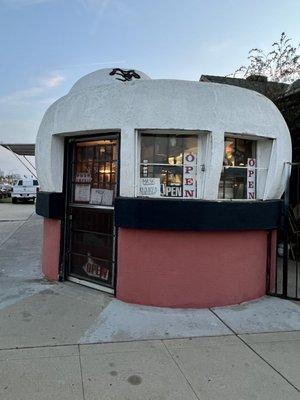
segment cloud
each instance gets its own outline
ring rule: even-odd
[[[43,80],[44,85],[49,88],[51,88],[59,86],[65,79],[62,75],[58,74],[55,75],[50,77]]]
[[[40,84],[23,90],[16,91],[12,93],[0,97],[0,104],[8,106],[12,106],[29,105],[33,98],[36,102],[39,101],[43,104],[46,100],[43,98],[39,98],[43,95],[47,94],[48,91],[60,85],[65,79],[61,74],[55,74],[40,80]]]

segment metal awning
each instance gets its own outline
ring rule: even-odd
[[[35,154],[35,144],[28,144],[30,143],[22,144],[12,144],[0,142],[0,146],[4,147],[5,148],[18,159],[23,166],[30,172],[30,174],[36,177],[36,169],[34,165],[27,157],[28,156],[34,156]]]
[[[22,156],[34,156],[35,154],[35,144],[15,144],[1,143],[0,141],[0,145],[7,149],[12,151],[16,154]]]

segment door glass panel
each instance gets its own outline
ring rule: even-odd
[[[100,260],[95,258],[90,255],[88,257],[77,254],[72,254],[70,261],[72,265],[72,276],[95,283],[111,286],[113,281],[113,273],[112,262]]]
[[[97,209],[76,208],[76,213],[73,208],[72,219],[72,228],[75,230],[83,230],[107,234],[112,234],[114,225],[113,217],[113,213],[107,210],[101,210],[101,212]]]
[[[116,139],[103,139],[93,141],[79,142],[75,143],[73,172],[72,183],[72,202],[80,204],[92,204],[97,205],[112,206],[116,192],[117,160],[117,154]]]
[[[106,260],[112,260],[112,251],[111,251],[113,244],[113,236],[99,234],[90,232],[78,231],[72,231],[72,242],[73,252],[88,256],[89,255]]]
[[[102,139],[73,142],[72,153],[70,180],[70,200],[67,213],[68,251],[68,276],[97,284],[114,289],[114,268],[115,264],[114,249],[115,236],[113,207],[117,186],[118,162],[117,139]],[[108,209],[102,206],[110,206]]]

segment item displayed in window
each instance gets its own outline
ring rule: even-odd
[[[256,183],[252,181],[256,179],[256,173],[251,173],[252,178],[250,192],[248,190],[248,160],[254,160],[256,155],[256,142],[251,140],[226,137],[224,145],[224,154],[223,167],[219,187],[219,198],[228,199],[245,199],[249,198],[256,199]],[[254,170],[256,171],[256,160]]]
[[[176,135],[142,134],[141,139],[141,154],[139,195],[149,197],[172,197],[197,198],[197,165],[198,135]],[[154,181],[147,181],[146,179],[152,178]],[[160,187],[158,190],[158,183]]]
[[[75,182],[78,183],[90,183],[92,180],[91,174],[88,172],[78,172],[77,174],[76,172]]]
[[[112,205],[116,187],[117,167],[117,148],[115,139],[102,139],[104,140],[87,141],[77,142],[75,148],[75,154],[73,174],[74,178],[73,185],[73,194],[74,202],[79,203],[87,203],[99,205]],[[92,190],[92,193],[88,194],[88,190]],[[85,190],[81,185],[86,185]]]
[[[83,269],[85,273],[89,276],[94,278],[98,278],[105,281],[108,281],[109,275],[109,269],[105,266],[103,266],[97,263],[96,262],[95,260],[91,258],[89,254],[87,255],[88,259],[87,262],[84,264]]]

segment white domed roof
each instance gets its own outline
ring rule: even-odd
[[[142,80],[147,80],[152,79],[144,73],[140,71],[131,69],[109,68],[104,68],[106,69],[101,69],[88,74],[79,79],[73,86],[69,92],[72,93],[89,88],[96,87],[100,85],[104,85],[116,83],[123,83],[131,81]]]
[[[264,166],[268,166],[266,182],[262,195],[264,199],[280,198],[284,190],[287,173],[286,163],[291,161],[291,141],[289,132],[283,117],[272,101],[257,92],[224,84],[175,80],[151,79],[139,71],[111,69],[107,68],[90,74],[80,79],[71,89],[71,93],[56,101],[47,111],[40,126],[36,146],[36,162],[42,191],[62,192],[64,161],[64,138],[68,136],[87,135],[94,133],[120,132],[120,192],[122,196],[135,196],[136,180],[135,182],[139,147],[137,132],[147,130],[152,131],[203,132],[203,154],[206,166],[203,181],[202,199],[215,201],[218,197],[218,188],[224,154],[224,136],[229,133],[257,140],[258,158]]]

